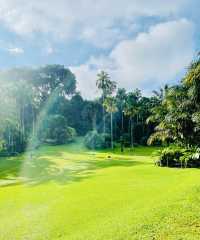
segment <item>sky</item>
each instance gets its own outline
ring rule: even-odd
[[[181,80],[189,64],[200,49],[200,22],[199,18],[200,0],[170,0],[166,1],[160,0],[55,0],[0,0],[0,69],[25,66],[35,66],[50,64],[63,64],[76,75],[78,89],[85,98],[92,99],[96,97],[98,93],[95,85],[97,73],[101,70],[107,71],[112,80],[116,81],[119,87],[124,87],[129,91],[139,87],[145,94],[149,94],[153,89],[157,89],[168,83],[173,84]]]

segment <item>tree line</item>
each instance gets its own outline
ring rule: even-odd
[[[101,71],[94,80],[101,95],[93,100],[84,99],[77,90],[76,85],[76,77],[69,69],[61,65],[49,65],[36,68],[18,68],[0,71],[0,154],[5,155],[16,154],[25,151],[28,146],[36,147],[43,143],[54,144],[62,144],[70,142],[74,140],[76,136],[85,136],[85,143],[90,148],[100,148],[109,147],[114,148],[116,144],[120,144],[122,152],[124,147],[132,147],[139,145],[144,145],[148,144],[161,145],[166,145],[175,144],[185,148],[198,147],[200,138],[200,59],[198,56],[188,68],[185,76],[179,84],[171,86],[167,85],[158,91],[154,91],[151,97],[143,96],[139,89],[134,89],[128,92],[123,88],[118,88],[116,82],[111,79],[108,73]]]
[[[83,98],[76,88],[76,76],[68,69],[61,65],[48,65],[43,67],[33,68],[18,68],[0,71],[0,139],[0,151],[2,155],[9,154],[16,154],[25,151],[28,145],[34,141],[34,146],[37,147],[42,143],[57,144],[62,144],[72,141],[77,136],[84,136],[91,133],[102,134],[104,141],[107,141],[106,146],[113,148],[116,143],[122,143],[126,146],[133,146],[139,144],[146,144],[148,138],[151,134],[153,130],[154,124],[146,124],[146,120],[151,114],[150,110],[158,104],[159,98],[155,95],[151,97],[144,97],[138,89],[128,92],[122,88],[117,88],[116,82],[112,81],[107,72],[101,71],[95,80],[97,87],[101,92],[101,96],[93,100],[88,100]]]

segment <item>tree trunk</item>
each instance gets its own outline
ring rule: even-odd
[[[35,134],[35,114],[34,110],[33,105],[31,105],[32,107],[32,131],[33,137]]]
[[[96,130],[96,113],[95,113],[92,120],[92,130]]]
[[[131,116],[131,148],[133,148],[133,120]]]
[[[103,94],[103,131],[104,135],[106,131],[105,122],[105,112],[104,103],[105,97]]]
[[[10,151],[11,143],[11,134],[10,125],[8,128],[8,143],[9,149]]]
[[[122,110],[121,115],[121,131],[123,135],[124,127],[124,115]]]
[[[121,152],[125,151],[124,150],[124,114],[122,110],[121,115],[122,113],[121,118]]]
[[[111,147],[113,150],[113,114],[112,111],[110,117],[111,115]]]

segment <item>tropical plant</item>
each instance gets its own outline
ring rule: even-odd
[[[106,97],[110,95],[115,91],[116,87],[116,82],[112,81],[111,80],[109,74],[104,71],[102,71],[97,75],[97,79],[96,84],[97,88],[101,90],[102,92],[102,102],[104,103]],[[106,130],[105,121],[105,110],[103,105],[103,130],[104,134]]]
[[[113,141],[113,113],[117,112],[118,108],[117,110],[116,99],[113,97],[108,97],[105,99],[103,104],[107,112],[110,113],[110,124],[111,128],[110,126],[111,142],[111,148],[113,149],[114,146]]]
[[[126,99],[124,111],[125,115],[129,117],[130,121],[130,132],[131,146],[133,149],[133,130],[134,118],[135,116],[138,122],[138,114],[140,110],[140,107],[139,102],[141,97],[141,93],[140,90],[137,89],[133,92],[131,92],[127,94],[127,98]]]

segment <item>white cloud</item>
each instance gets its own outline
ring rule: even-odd
[[[55,49],[53,47],[49,46],[46,48],[46,54],[49,55],[53,55],[51,54],[55,53]]]
[[[167,16],[177,14],[190,0],[169,0],[163,3],[163,0],[122,0],[117,1],[115,0],[75,0],[77,1],[71,0],[44,0],[40,1],[32,0],[0,0],[0,23],[4,24],[6,27],[20,35],[29,35],[36,32],[49,34],[53,35],[55,39],[70,39],[76,37],[95,44],[96,46],[108,47],[118,39],[120,40],[124,38],[115,25],[115,21],[129,23],[133,23],[135,18],[139,16]]]
[[[96,82],[95,82],[97,71],[94,69],[92,70],[89,65],[85,64],[87,65],[83,65],[76,67],[72,67],[70,68],[72,72],[76,74],[77,82],[77,89],[80,90],[82,95],[88,99],[91,99],[98,96],[99,94],[96,87]]]
[[[124,87],[128,90],[138,87],[144,89],[152,89],[158,87],[167,82],[174,80],[184,69],[189,63],[191,61],[194,54],[194,43],[193,38],[194,28],[192,23],[185,19],[179,19],[181,20],[167,22],[158,24],[150,28],[148,32],[143,33],[139,33],[137,37],[131,40],[121,41],[112,51],[108,56],[97,58],[91,58],[86,64],[79,67],[71,68],[77,76],[79,88],[85,97],[92,97],[87,94],[93,89],[93,96],[96,96],[95,84],[96,76],[98,69],[103,69],[109,72],[113,80],[117,81],[119,87]]]
[[[7,51],[12,55],[20,55],[24,53],[24,50],[25,49],[16,47],[12,48],[13,47],[7,49]]]

